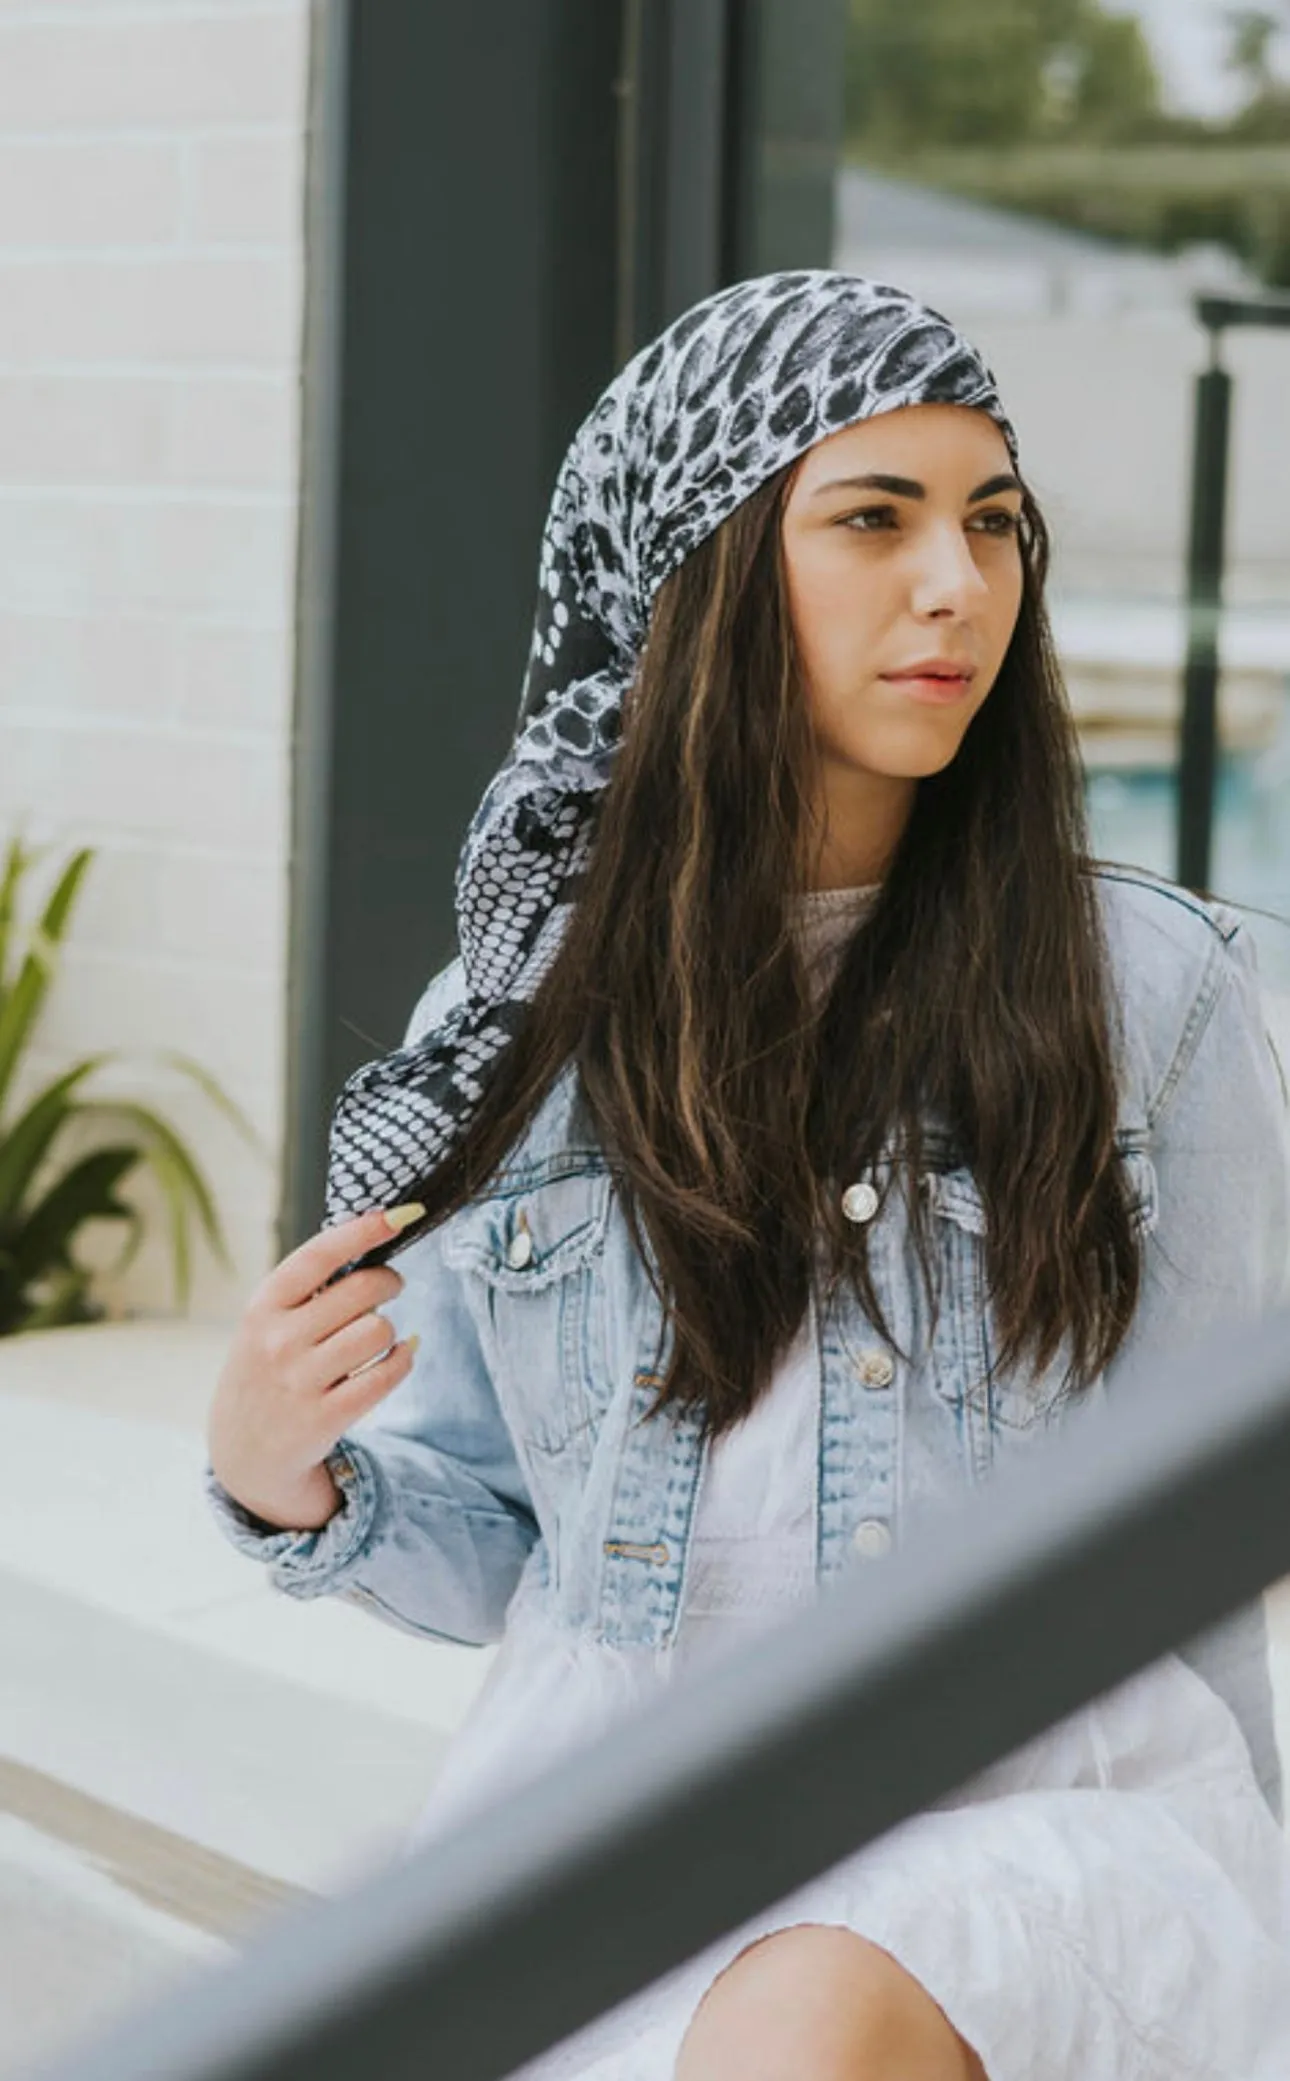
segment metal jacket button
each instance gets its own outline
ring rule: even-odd
[[[892,1535],[887,1524],[878,1519],[862,1520],[856,1527],[852,1536],[852,1544],[857,1554],[864,1559],[878,1559],[888,1554],[892,1544]]]
[[[871,1183],[865,1181],[850,1184],[842,1194],[841,1207],[844,1216],[850,1223],[861,1224],[868,1222],[876,1213],[879,1203],[879,1195]]]
[[[857,1373],[864,1386],[871,1389],[885,1389],[891,1385],[895,1375],[895,1365],[889,1354],[879,1349],[874,1349],[864,1353],[857,1362]]]

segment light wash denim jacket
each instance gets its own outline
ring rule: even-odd
[[[665,1645],[678,1625],[704,1448],[694,1416],[668,1411],[644,1421],[662,1358],[661,1315],[571,1070],[554,1087],[487,1191],[398,1258],[406,1288],[385,1311],[400,1335],[422,1335],[411,1375],[330,1456],[344,1506],[320,1532],[273,1531],[237,1507],[208,1473],[207,1489],[223,1529],[294,1597],[337,1594],[427,1638],[482,1644],[498,1638],[519,1585],[564,1625],[616,1645]],[[1124,1018],[1119,1139],[1138,1225],[1146,1237],[1144,1290],[1126,1346],[1082,1399],[1106,1397],[1140,1351],[1184,1342],[1207,1323],[1256,1315],[1282,1292],[1288,1245],[1284,1082],[1265,1026],[1249,932],[1233,913],[1133,871],[1104,867],[1097,874]],[[820,1579],[879,1558],[941,1500],[1029,1453],[1068,1413],[1059,1366],[992,1375],[993,1330],[983,1284],[983,1208],[973,1176],[935,1139],[923,1185],[937,1220],[946,1296],[933,1329],[900,1194],[890,1193],[872,1224],[869,1255],[880,1300],[905,1359],[888,1350],[851,1297],[816,1321],[820,1374],[817,1522]],[[1186,1656],[1234,1707],[1272,1805],[1279,1790],[1262,1610],[1255,1605],[1189,1648]],[[433,982],[413,1019],[413,1034],[436,1024],[463,985],[457,962]]]

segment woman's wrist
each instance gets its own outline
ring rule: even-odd
[[[277,1530],[299,1532],[320,1531],[342,1507],[344,1497],[325,1463],[311,1468],[299,1482],[263,1491],[246,1484],[232,1485],[214,1469],[226,1492],[245,1512]]]

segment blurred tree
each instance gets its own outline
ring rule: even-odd
[[[848,133],[855,143],[887,157],[930,147],[977,146],[1007,147],[1048,140],[1075,142],[1126,138],[1159,113],[1161,89],[1141,24],[1092,0],[908,0],[850,0],[847,85]]]
[[[1128,16],[1108,13],[1101,7],[1085,7],[1070,46],[1076,85],[1065,115],[1063,136],[1078,140],[1127,141],[1140,133],[1160,110],[1160,84],[1153,57],[1139,21]]]
[[[1290,85],[1278,73],[1279,37],[1290,28],[1290,0],[1256,0],[1227,8],[1227,68],[1243,81],[1247,95],[1234,115],[1221,120],[1165,108],[1151,49],[1130,0],[848,0],[847,127],[849,148],[858,159],[986,203],[1170,253],[1194,243],[1221,244],[1240,256],[1269,286],[1290,286]]]
[[[1229,8],[1227,15],[1228,40],[1227,69],[1244,83],[1249,98],[1228,127],[1227,136],[1244,143],[1261,144],[1290,142],[1290,85],[1277,72],[1272,58],[1277,37],[1290,27],[1290,5]]]
[[[1268,8],[1241,7],[1228,10],[1226,17],[1229,37],[1227,68],[1246,83],[1252,101],[1274,90],[1277,84],[1271,61],[1272,46],[1277,35],[1286,24],[1285,12]]]

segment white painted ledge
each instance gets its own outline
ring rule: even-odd
[[[0,1688],[0,1754],[271,1876],[313,1889],[335,1886],[395,1849],[420,1807],[445,1744],[482,1680],[490,1653],[420,1642],[331,1599],[303,1605],[272,1590],[262,1569],[232,1550],[215,1529],[200,1489],[203,1420],[228,1331],[169,1322],[94,1326],[0,1341],[0,1618],[6,1643],[6,1684]]]

